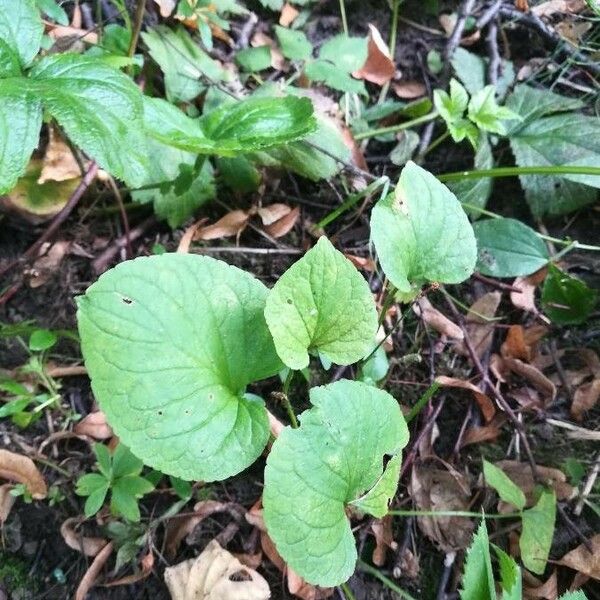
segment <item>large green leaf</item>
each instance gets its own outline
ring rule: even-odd
[[[161,25],[140,35],[148,47],[151,56],[159,65],[165,76],[165,85],[167,99],[172,102],[185,102],[195,99],[205,87],[201,80],[202,76],[206,75],[211,82],[219,81],[224,78],[224,71],[220,65],[206,54],[194,41],[186,30],[181,27],[175,30]]]
[[[31,94],[22,84],[22,78],[0,79],[0,193],[5,193],[11,190],[16,184],[20,176],[25,172],[30,156],[38,144],[40,130],[42,122],[42,109],[40,101]]]
[[[35,0],[0,0],[0,39],[4,40],[19,55],[22,66],[28,66],[39,51],[43,33],[43,26]]]
[[[460,594],[461,600],[491,600],[496,598],[495,588],[491,561],[489,541],[485,521],[482,520],[470,546],[467,552],[464,572]]]
[[[263,313],[268,289],[248,273],[211,258],[188,255],[165,254],[122,263],[102,276],[78,301],[78,320],[83,352],[95,396],[115,432],[134,454],[158,470],[184,479],[219,480],[239,472],[254,461],[268,442],[269,428],[264,404],[260,398],[245,393],[247,384],[275,374],[282,368],[265,322]]]
[[[267,299],[265,316],[279,356],[288,367],[298,370],[307,367],[309,363],[309,352],[322,355],[331,362],[344,365],[356,362],[365,356],[373,347],[378,324],[375,304],[368,284],[352,263],[341,252],[337,251],[326,237],[321,237],[315,246],[306,255],[287,270],[274,286]]]
[[[283,559],[308,582],[328,586],[337,585],[349,578],[354,571],[357,555],[354,539],[345,506],[362,497],[384,478],[386,495],[375,504],[378,515],[383,504],[387,505],[397,485],[397,461],[391,460],[395,481],[393,487],[384,473],[383,460],[386,455],[397,456],[408,441],[408,430],[397,403],[388,393],[363,383],[342,380],[330,385],[314,388],[310,392],[312,408],[300,415],[301,426],[297,429],[285,428],[275,442],[267,461],[263,499],[265,521],[270,535]]]
[[[473,226],[478,245],[478,259],[477,268],[482,274],[497,277],[508,277],[525,276],[535,272],[547,264],[549,258],[546,246],[541,238],[537,235],[535,231],[520,221],[508,218],[488,219],[476,222]]]
[[[550,264],[548,269],[548,273],[542,291],[542,307],[547,316],[555,323],[561,325],[570,325],[584,323],[597,304],[598,298],[598,292],[588,287],[584,281],[574,277]]]
[[[483,462],[483,470],[486,483],[493,488],[494,488],[502,500],[514,506],[519,510],[525,509],[526,501],[524,492],[498,467],[484,459]]]
[[[142,96],[138,88],[129,77],[104,63],[101,59],[73,54],[60,54],[46,57],[35,64],[31,70],[27,86],[41,98],[45,108],[58,122],[73,142],[98,162],[101,167],[131,186],[141,185],[147,176],[148,161],[143,126]]]
[[[282,98],[250,98],[234,103],[229,103],[199,119],[190,118],[181,111],[164,100],[156,99],[145,99],[144,106],[146,129],[149,135],[161,142],[190,152],[231,156],[241,153],[248,153],[296,140],[303,137],[314,130],[316,126],[311,100],[289,96]]]
[[[402,293],[414,297],[425,282],[458,283],[469,277],[474,270],[476,259],[476,243],[472,228],[463,209],[454,195],[432,175],[410,161],[403,170],[395,192],[378,202],[373,210],[371,220],[371,235],[384,272],[393,285]]]
[[[536,505],[522,512],[522,531],[519,544],[521,552],[521,558],[525,567],[536,574],[542,574],[545,569],[554,534],[556,511],[556,499],[554,491],[543,490]]]

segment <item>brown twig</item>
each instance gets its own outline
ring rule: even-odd
[[[143,18],[146,6],[146,0],[138,0],[137,2],[135,15],[134,18],[134,24],[130,42],[128,49],[128,55],[131,59],[135,53],[139,37],[143,23]]]
[[[492,3],[488,7],[478,18],[476,22],[476,28],[480,30],[482,29],[497,17],[503,2],[503,0],[497,0]]]
[[[111,175],[108,179],[109,185],[117,202],[117,205],[120,213],[124,231],[124,235],[126,239],[126,243],[125,247],[126,251],[126,256],[129,258],[133,256],[131,244],[129,223],[122,196],[120,191],[113,177]]]
[[[496,20],[494,20],[489,23],[488,32],[486,36],[486,44],[489,56],[488,75],[488,80],[490,84],[497,85],[499,77],[500,70],[502,66],[502,60],[499,52],[498,43],[498,25]]]
[[[595,460],[592,470],[587,478],[576,506],[573,512],[575,516],[579,517],[580,516],[587,498],[590,494],[600,472],[600,453],[598,453]]]
[[[475,279],[500,290],[512,292],[517,293],[522,293],[521,289],[509,284],[504,283],[477,273],[473,273],[472,276]]]

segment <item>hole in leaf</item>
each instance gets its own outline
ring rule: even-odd
[[[133,300],[129,298],[125,297],[122,298],[123,303],[129,305],[133,303]]]
[[[163,411],[158,411],[158,416],[162,416],[163,415]]]
[[[241,569],[229,575],[229,580],[235,582],[253,581],[251,575],[245,570]]]
[[[288,298],[287,301],[287,303],[291,305],[292,303],[293,305],[293,303],[292,299]]]

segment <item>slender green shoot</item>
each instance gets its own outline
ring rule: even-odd
[[[517,519],[522,517],[522,512],[514,512],[502,514],[489,514],[481,512],[469,511],[427,511],[395,510],[390,510],[388,514],[395,516],[410,517],[432,517],[436,518],[449,517],[480,518],[489,519]]]
[[[343,30],[346,37],[349,33],[347,18],[346,13],[345,0],[339,0],[340,11],[342,22]]]
[[[354,137],[355,141],[371,138],[381,135],[402,131],[433,120],[439,116],[436,110],[427,114],[402,123],[386,127],[378,128],[355,134]]]
[[[568,175],[593,175],[600,176],[600,167],[559,165],[559,166],[498,167],[489,169],[477,170],[471,170],[448,173],[437,175],[438,179],[443,182],[459,181],[466,179],[477,179],[489,177],[493,178],[510,177],[525,175],[549,175],[553,176]]]
[[[440,388],[440,384],[438,382],[434,381],[429,387],[422,395],[417,402],[412,408],[409,413],[405,417],[406,422],[409,423],[419,414],[424,407],[431,399],[438,390]]]
[[[402,598],[406,600],[415,600],[417,599],[401,588],[394,582],[379,571],[379,570],[359,559],[358,561],[358,565],[362,571],[368,573],[383,583],[383,584]]]

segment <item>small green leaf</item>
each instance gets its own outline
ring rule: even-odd
[[[384,379],[388,373],[390,364],[383,345],[379,345],[371,357],[361,365],[359,377],[360,380],[371,385],[375,385]]]
[[[212,82],[218,82],[224,79],[224,72],[220,65],[206,54],[194,41],[186,30],[182,27],[173,30],[166,26],[161,25],[141,34],[143,40],[148,47],[151,56],[159,65],[165,76],[166,95],[168,100],[173,103],[190,101],[197,97],[207,86],[200,80],[204,75]]]
[[[522,512],[522,531],[519,543],[522,561],[525,567],[534,573],[540,575],[544,572],[552,543],[554,532],[556,512],[556,499],[554,491],[543,490],[536,505]]]
[[[120,443],[115,450],[112,459],[112,470],[113,478],[118,478],[133,475],[138,475],[141,471],[143,467],[143,462],[137,457],[124,445]]]
[[[235,56],[235,61],[244,71],[251,72],[256,72],[271,68],[271,48],[267,45],[248,48],[238,51]]]
[[[385,516],[389,509],[389,501],[395,494],[399,480],[402,462],[402,456],[398,454],[389,460],[382,475],[373,487],[365,494],[361,497],[349,503],[362,512],[369,514],[377,518],[381,518]]]
[[[460,596],[461,600],[495,600],[496,596],[489,546],[489,541],[485,521],[486,520],[482,520],[470,546],[467,552]]]
[[[42,105],[23,84],[25,80],[19,77],[1,80],[0,89],[0,193],[9,192],[16,184],[20,176],[24,173],[33,150],[37,147],[42,120]]]
[[[507,218],[487,219],[476,222],[473,227],[477,241],[478,251],[477,269],[483,274],[495,277],[512,277],[529,275],[537,271],[546,265],[549,259],[546,245],[533,229],[518,220]]]
[[[339,67],[332,62],[322,59],[318,59],[307,63],[304,72],[307,77],[313,81],[322,82],[328,86],[337,90],[345,92],[367,95],[366,88],[363,81],[355,79],[345,70]]]
[[[72,141],[97,161],[100,166],[132,186],[141,185],[147,175],[148,161],[143,126],[142,96],[136,85],[124,74],[108,66],[101,60],[91,57],[73,54],[55,54],[43,58],[32,67],[28,86],[39,96],[48,111],[58,122]]]
[[[463,119],[466,110],[469,102],[469,96],[465,88],[455,79],[450,80],[450,94],[440,89],[434,90],[434,105],[440,115],[449,126]]]
[[[398,166],[403,166],[412,158],[420,143],[420,136],[414,131],[408,130],[401,133],[398,144],[397,144],[390,153],[390,159],[392,163]]]
[[[55,332],[45,329],[36,329],[31,335],[29,341],[29,349],[33,351],[43,351],[51,348],[58,342],[58,337]]]
[[[559,600],[588,600],[587,597],[583,591],[579,590],[574,592],[569,592],[561,596]]]
[[[514,506],[520,510],[525,509],[526,501],[525,495],[521,489],[499,468],[484,459],[483,462],[483,470],[486,483],[493,488],[494,488],[502,500]]]
[[[485,87],[486,77],[486,68],[485,61],[478,55],[468,51],[464,48],[458,47],[452,57],[451,63],[457,76],[462,82],[470,94],[476,94]]]
[[[506,107],[499,106],[496,101],[496,89],[494,85],[489,85],[484,88],[472,96],[468,108],[468,118],[481,129],[494,133],[505,135],[507,130],[503,120],[520,120],[521,116]]]
[[[18,53],[22,66],[26,67],[30,64],[39,51],[44,29],[35,0],[0,0],[0,38]]]
[[[347,73],[350,73],[359,69],[365,64],[368,54],[368,38],[348,36],[344,34],[340,34],[331,38],[321,46],[319,53],[319,59],[331,62],[338,69]]]
[[[597,304],[598,295],[597,291],[590,288],[581,280],[571,276],[567,273],[550,264],[547,276],[542,289],[542,306],[544,311],[553,322],[560,325],[579,324],[584,323]]]
[[[373,347],[377,325],[377,314],[375,304],[368,284],[352,263],[336,250],[326,237],[321,237],[317,243],[305,256],[286,271],[271,290],[266,303],[265,316],[279,356],[288,367],[298,370],[307,367],[309,363],[309,353],[318,353],[334,363],[345,365],[353,363],[364,357]]]
[[[112,477],[112,457],[108,448],[108,447],[101,443],[95,443],[93,447],[93,451],[96,457],[97,462],[99,470],[103,474],[106,479],[110,480]]]
[[[249,466],[265,448],[269,434],[268,420],[262,399],[244,393],[248,384],[278,373],[282,368],[264,318],[267,288],[248,273],[211,258],[179,254],[163,254],[122,263],[101,276],[78,301],[78,321],[83,353],[95,396],[117,436],[145,463],[165,473],[183,478],[208,481],[225,479]]]
[[[500,569],[500,578],[501,586],[503,591],[502,596],[502,600],[522,600],[522,580],[521,571],[515,560],[497,546],[492,545],[497,555]]]
[[[54,0],[36,0],[36,3],[39,9],[47,16],[61,25],[65,26],[69,26],[69,17],[63,8]]]
[[[109,482],[103,475],[96,473],[88,473],[78,479],[75,491],[78,496],[89,496],[100,489],[108,489]]]
[[[128,494],[134,497],[139,498],[153,491],[155,486],[149,481],[142,477],[135,475],[128,475],[118,479],[119,487]]]
[[[394,286],[402,293],[416,295],[425,282],[458,283],[469,277],[473,271],[476,260],[476,243],[472,228],[463,209],[454,195],[432,175],[410,161],[403,170],[395,192],[377,203],[373,210],[371,220],[371,235],[383,270]]]
[[[362,383],[343,380],[310,390],[312,408],[300,415],[301,426],[297,429],[285,428],[274,443],[267,461],[263,499],[265,521],[269,533],[283,559],[308,582],[325,586],[339,585],[351,576],[355,568],[357,554],[353,535],[345,510],[346,505],[362,497],[382,480],[384,455],[397,456],[408,441],[408,430],[397,403],[388,393]],[[396,461],[380,491],[385,493],[387,503],[394,491],[389,484],[396,476]],[[378,515],[384,499],[383,493],[376,505]]]
[[[282,52],[285,57],[291,60],[308,60],[312,54],[312,45],[307,38],[304,32],[276,25],[275,28],[276,35]]]
[[[137,522],[140,520],[140,513],[138,503],[136,497],[130,493],[127,484],[127,478],[122,478],[115,481],[111,490],[111,503],[110,501],[111,512],[116,515],[121,515],[130,521]]]
[[[85,516],[89,518],[97,513],[102,507],[106,498],[108,491],[109,484],[105,480],[105,486],[98,488],[89,495],[85,503],[84,508],[84,512]]]

